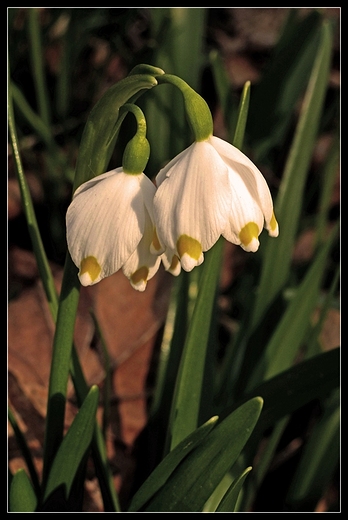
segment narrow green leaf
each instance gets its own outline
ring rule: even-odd
[[[262,271],[253,313],[252,328],[259,322],[264,312],[281,289],[288,278],[292,257],[292,252],[298,228],[303,195],[307,174],[317,135],[327,87],[331,60],[332,42],[332,33],[330,24],[325,22],[322,26],[318,50],[302,106],[301,111],[294,138],[288,157],[275,206],[275,213],[279,223],[280,233],[276,240],[267,238],[265,253],[263,258]]]
[[[235,474],[238,472],[234,466],[233,471],[228,471],[224,476],[220,482],[216,487],[211,495],[207,501],[206,501],[202,510],[203,513],[208,513],[215,512],[217,508],[223,497],[233,482],[235,478]]]
[[[68,498],[73,481],[80,464],[90,446],[95,426],[95,420],[98,403],[99,393],[98,387],[95,384],[90,390],[61,444],[52,464],[49,474],[44,496],[45,501],[52,492],[60,486],[64,484],[66,498]]]
[[[283,141],[293,118],[294,110],[305,89],[318,47],[320,28],[322,17],[319,13],[313,11],[306,16],[302,16],[299,9],[289,9],[289,13],[286,21],[280,32],[279,40],[272,50],[270,58],[262,76],[253,88],[253,93],[250,106],[250,114],[248,132],[248,136],[251,140],[254,151],[257,155],[258,162],[268,161],[273,149]]]
[[[29,472],[33,485],[36,495],[39,496],[40,492],[40,485],[38,475],[32,458],[31,453],[26,441],[25,437],[20,429],[18,425],[15,417],[10,408],[8,408],[8,416],[16,438],[16,440],[21,451]]]
[[[219,105],[221,108],[228,134],[229,140],[232,140],[233,132],[233,128],[235,128],[236,120],[238,113],[229,76],[228,75],[224,61],[220,53],[216,50],[212,50],[209,54],[209,61],[211,66],[214,83]]]
[[[258,422],[255,427],[245,449],[246,456],[251,460],[255,455],[258,449],[260,441],[267,429],[284,420],[294,412],[315,399],[321,399],[325,398],[340,385],[340,347],[328,352],[322,353],[300,363],[265,382],[253,389],[252,393],[245,395],[244,400],[247,400],[256,393],[264,399],[263,411]],[[230,413],[233,408],[228,407],[220,414],[223,418]],[[253,493],[253,489],[248,489],[246,500],[250,502],[250,497]],[[257,472],[252,474],[252,478],[256,477],[256,486],[259,481]]]
[[[225,494],[218,506],[215,512],[236,512],[237,503],[241,489],[242,489],[244,482],[246,478],[252,469],[251,466],[244,470],[240,476],[235,479]]]
[[[305,445],[301,459],[287,496],[286,501],[298,510],[310,504],[313,508],[320,499],[333,474],[334,470],[338,468],[340,453],[340,399],[338,388],[325,407],[323,415],[315,425],[311,434]]]
[[[92,455],[101,493],[103,498],[104,512],[121,512],[121,509],[117,493],[115,486],[112,472],[109,464],[109,460],[104,436],[98,423],[97,419],[95,419],[95,430],[93,436],[91,447]]]
[[[207,9],[202,7],[192,9],[186,8],[170,7],[171,25],[171,31],[167,40],[167,44],[166,54],[172,61],[170,70],[175,70],[175,74],[179,76],[191,86],[195,91],[199,88],[204,57],[203,52],[204,38],[206,27]]]
[[[318,300],[319,291],[327,262],[327,258],[330,252],[333,242],[337,236],[338,225],[336,226],[327,242],[322,245],[313,263],[310,267],[303,281],[297,289],[294,297],[288,306],[279,324],[266,347],[264,352],[248,381],[247,390],[251,390],[257,384],[264,380],[268,379],[286,369],[292,364],[302,344],[303,339],[310,325],[310,318]]]
[[[250,81],[247,81],[244,86],[240,100],[239,108],[238,112],[239,116],[238,118],[234,136],[233,143],[237,148],[242,149],[247,119],[250,97],[250,88],[251,84]]]
[[[44,248],[36,217],[30,192],[23,168],[18,144],[18,140],[14,115],[13,104],[13,86],[10,82],[9,88],[8,103],[8,112],[9,130],[14,159],[15,168],[21,194],[22,205],[25,216],[39,271],[48,302],[53,318],[56,318],[58,306],[58,300],[54,280]]]
[[[255,428],[252,436],[257,440],[262,433],[269,427],[272,426],[283,417],[292,413],[312,400],[327,397],[332,390],[340,386],[340,348],[334,349],[317,355],[294,366],[284,371],[267,381],[259,385],[250,392],[244,396],[243,402],[256,394],[262,396],[264,403],[263,412]],[[225,417],[231,413],[232,407],[228,407],[221,413],[221,417]]]
[[[206,254],[204,267],[201,277],[199,291],[186,339],[178,374],[176,387],[173,399],[169,429],[171,436],[171,450],[191,432],[196,429],[200,405],[200,398],[204,373],[205,355],[208,342],[210,323],[217,285],[219,280],[221,263],[222,239]]]
[[[127,512],[132,512],[139,511],[161,487],[165,485],[168,479],[180,462],[197,446],[198,446],[214,427],[218,421],[218,417],[215,416],[194,431],[176,446],[161,462],[150,475],[133,497],[129,508]]]
[[[35,512],[37,505],[37,498],[29,478],[27,474],[24,469],[17,470],[12,479],[10,490],[10,501],[9,499],[10,512]]]
[[[246,488],[241,501],[239,504],[243,511],[247,511],[251,508],[255,498],[255,496],[263,482],[268,471],[271,463],[274,459],[275,454],[280,441],[286,427],[289,421],[289,416],[285,416],[279,421],[274,424],[270,434],[265,442],[262,450],[260,450],[255,470],[248,481]]]
[[[217,425],[193,451],[187,456],[175,470],[166,483],[148,504],[144,511],[148,512],[201,512],[205,504],[228,470],[233,466],[250,436],[259,418],[263,403],[261,397],[255,397],[238,408]]]
[[[340,136],[335,135],[329,154],[320,173],[321,185],[320,199],[318,205],[318,210],[317,223],[315,228],[316,232],[316,239],[317,243],[321,243],[325,237],[327,227],[329,223],[329,214],[334,188],[335,181],[336,181],[339,174],[340,148]]]
[[[42,43],[41,33],[40,12],[40,8],[30,8],[28,15],[28,21],[29,49],[31,58],[32,72],[32,77],[34,81],[37,101],[40,115],[46,127],[49,127],[51,122],[50,105],[48,91],[48,87],[45,76],[44,57],[44,49]]]

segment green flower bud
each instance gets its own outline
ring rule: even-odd
[[[122,163],[123,171],[128,174],[139,174],[143,172],[147,164],[150,154],[150,144],[145,136],[141,135],[137,132],[135,136],[128,142],[124,151]]]
[[[131,104],[124,104],[123,109],[132,112],[136,119],[137,123],[137,131],[134,137],[128,142],[124,151],[122,162],[123,172],[130,174],[139,174],[143,172],[147,164],[150,154],[150,145],[146,137],[146,122],[145,117],[141,109],[137,105]]]

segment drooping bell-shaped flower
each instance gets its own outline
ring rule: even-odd
[[[79,269],[78,275],[82,285],[86,286],[95,284],[104,278],[113,274],[121,268],[133,287],[140,291],[145,290],[147,281],[152,278],[159,268],[160,258],[150,252],[150,245],[154,234],[153,201],[155,186],[143,172],[149,156],[149,146],[142,128],[126,146],[123,158],[123,166],[100,175],[84,183],[76,190],[66,215],[67,237],[68,248],[73,261]],[[138,107],[131,109],[139,117]]]
[[[158,174],[156,178],[157,190],[154,199],[154,212],[156,232],[152,247],[155,252],[165,248],[163,259],[164,267],[174,274],[178,273],[177,261],[179,260],[184,270],[189,271],[204,261],[203,253],[211,248],[222,234],[228,241],[241,246],[245,251],[255,252],[259,246],[259,236],[263,228],[266,228],[270,236],[278,237],[278,225],[274,215],[272,198],[266,180],[252,161],[237,148],[225,141],[212,135],[212,123],[210,111],[202,98],[191,89],[175,79],[175,83],[182,88],[188,116],[196,137],[195,142],[169,162]],[[201,114],[201,120],[197,114]]]
[[[259,236],[264,226],[272,237],[278,236],[278,225],[274,215],[272,198],[267,184],[259,169],[240,150],[219,138],[211,135],[206,141],[195,142],[166,165],[158,174],[156,178],[157,189],[154,199],[154,213],[158,243],[168,249],[165,267],[171,264],[176,255],[179,259],[184,270],[189,271],[203,262],[203,253],[211,248],[222,234],[230,242],[241,246],[244,250],[255,252],[259,246]]]

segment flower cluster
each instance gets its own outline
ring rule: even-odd
[[[203,262],[203,253],[209,250],[221,236],[248,251],[255,252],[259,246],[259,236],[264,226],[272,237],[278,236],[278,225],[274,215],[272,198],[264,177],[251,160],[235,147],[218,137],[211,136],[203,141],[195,142],[166,165],[156,176],[155,186],[143,172],[129,174],[121,167],[98,176],[79,187],[76,191],[67,213],[67,242],[72,259],[79,268],[79,277],[82,285],[92,285],[122,268],[134,288],[141,291],[145,289],[147,281],[153,277],[162,261],[165,269],[176,275],[183,269],[189,271]]]
[[[146,136],[146,121],[143,113],[137,105],[126,103],[123,108],[133,113],[137,122],[137,132],[127,145],[123,156],[122,167],[112,170],[84,183],[76,191],[66,214],[68,248],[72,259],[79,269],[79,278],[82,285],[92,285],[122,268],[134,288],[144,292],[147,283],[157,271],[162,260],[165,269],[177,276],[182,269],[189,271],[203,262],[205,253],[222,237],[248,251],[255,252],[259,246],[259,236],[264,226],[272,237],[278,236],[278,225],[274,215],[272,198],[264,177],[250,159],[234,146],[213,135],[213,123],[211,113],[204,99],[179,77],[162,73],[158,78],[158,83],[171,83],[182,91],[187,116],[195,137],[194,143],[169,162],[157,175],[154,183],[143,173],[151,151]]]

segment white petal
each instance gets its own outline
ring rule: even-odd
[[[188,272],[192,271],[193,268],[202,264],[204,260],[204,256],[202,252],[201,254],[197,260],[193,258],[193,257],[186,253],[184,253],[181,257],[180,261],[182,266],[184,270]]]
[[[247,187],[251,196],[260,207],[265,219],[266,223],[270,223],[273,213],[273,204],[271,194],[265,178],[260,171],[250,159],[237,148],[225,141],[215,136],[213,136],[208,139],[226,163],[226,164],[240,176]]]
[[[173,276],[177,276],[180,274],[181,270],[181,264],[179,259],[174,251],[168,249],[161,255],[161,259],[164,267],[166,271],[170,272]]]
[[[174,166],[184,158],[191,153],[192,148],[196,145],[194,143],[185,149],[176,156],[161,169],[157,175],[155,180],[157,188],[167,177],[169,177],[175,169]]]
[[[138,245],[143,233],[145,222],[145,214],[143,198],[139,183],[139,175],[130,175],[123,173],[122,167],[101,175],[89,181],[76,190],[73,200],[68,209],[66,217],[68,249],[74,262],[79,268],[83,259],[94,256],[101,268],[100,276],[93,283],[116,272],[130,256]],[[85,276],[82,281],[87,281]]]
[[[154,228],[154,223],[145,207],[145,223],[143,236],[134,252],[132,254],[124,264],[122,268],[125,275],[130,281],[131,285],[136,289],[140,291],[144,291],[146,287],[147,281],[151,279],[156,273],[160,265],[161,259],[159,255],[155,255],[151,253],[150,247],[153,236]]]
[[[229,218],[229,222],[222,234],[227,240],[245,248],[246,244],[242,244],[240,233],[244,227],[253,222],[257,227],[257,236],[260,234],[263,228],[264,219],[262,211],[255,200],[250,194],[250,192],[243,180],[232,168],[230,171],[230,181],[232,197],[230,214]],[[258,242],[257,237],[253,237],[256,239],[247,245],[247,250],[256,251],[258,247]]]
[[[198,241],[201,245],[203,251],[210,249],[218,239],[221,233],[226,226],[231,198],[227,167],[211,145],[207,141],[195,143],[176,157],[174,161],[165,167],[165,176],[162,170],[156,178],[158,188],[154,198],[154,210],[157,233],[160,241],[172,250],[177,251],[177,240],[182,235],[186,235]]]

